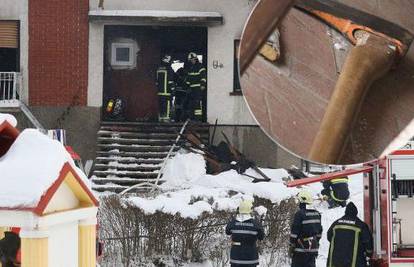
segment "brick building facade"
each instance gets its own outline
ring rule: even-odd
[[[160,44],[160,27],[165,31],[185,28],[189,32],[202,28],[205,33],[203,48],[208,77],[207,90],[207,111],[205,115],[207,122],[214,123],[217,117],[219,122],[218,131],[224,130],[241,150],[257,158],[263,166],[287,166],[298,161],[290,157],[262,132],[250,114],[239,88],[234,88],[234,70],[236,45],[239,41],[244,23],[255,1],[245,0],[142,0],[138,1],[116,0],[106,0],[104,9],[98,6],[98,0],[0,0],[0,21],[13,21],[17,26],[17,57],[10,57],[18,67],[13,71],[19,75],[18,101],[27,105],[33,114],[46,129],[63,128],[67,133],[67,141],[81,156],[84,160],[95,159],[97,136],[101,124],[103,109],[106,105],[105,86],[115,80],[108,77],[108,51],[110,33],[117,38],[122,36],[108,30],[114,26],[129,32],[138,32],[137,36],[143,36],[142,42],[149,42],[145,31],[152,33],[154,43]],[[141,106],[149,101],[141,95],[135,95],[135,99],[129,98],[129,106]],[[22,113],[15,113],[19,121],[19,128],[34,127]],[[134,81],[132,90],[142,90],[143,81]],[[211,13],[217,14],[221,18],[211,25]],[[154,75],[155,70],[143,69],[144,76]],[[170,25],[164,19],[165,14],[174,15]],[[160,14],[158,18],[150,19],[144,16],[149,13]],[[196,24],[193,20],[194,16],[200,21],[200,13],[204,24]],[[108,19],[104,14],[121,14],[114,17]],[[148,50],[136,55],[139,60]],[[189,44],[194,44],[191,38],[196,39],[188,34]],[[129,77],[137,78],[132,69]],[[133,117],[134,122],[146,119]],[[145,49],[144,43],[140,43],[140,49]],[[147,76],[147,83],[154,83]],[[128,18],[128,14],[135,14],[133,18]],[[3,105],[0,97],[0,110]],[[239,7],[236,13],[234,5]],[[157,54],[164,53],[160,49]],[[158,46],[146,45],[153,48]]]
[[[59,1],[51,0],[35,0],[29,2],[29,8],[28,12],[29,22],[29,82],[30,86],[29,103],[32,106],[49,106],[86,105],[88,74],[88,18],[89,0],[63,0]]]

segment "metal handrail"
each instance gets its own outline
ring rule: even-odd
[[[152,188],[150,192],[150,193],[154,192],[155,189],[159,187],[158,184],[160,178],[165,168],[167,160],[168,160],[171,154],[177,145],[186,127],[190,120],[191,119],[187,119],[183,125],[173,145],[170,149],[166,157],[165,157],[160,170],[154,183],[151,183]],[[122,195],[131,190],[135,188],[138,188],[143,186],[144,185],[149,185],[148,181],[147,183],[142,183],[134,185],[126,189],[119,193],[119,195]]]
[[[37,129],[44,134],[48,133],[47,132],[47,131],[43,125],[37,119],[30,110],[28,106],[24,103],[21,100],[20,102],[20,108],[25,115],[29,120],[36,128]]]
[[[21,76],[19,72],[0,72],[0,100],[18,100],[19,98],[20,80],[19,82],[20,76]]]

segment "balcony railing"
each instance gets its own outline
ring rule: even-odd
[[[21,74],[17,72],[0,72],[0,101],[10,101],[17,100],[19,99],[21,79]]]

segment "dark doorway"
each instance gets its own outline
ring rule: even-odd
[[[207,28],[203,27],[169,27],[147,26],[105,26],[104,85],[103,104],[104,102],[104,119],[113,119],[127,121],[158,121],[158,98],[156,84],[156,71],[161,62],[162,57],[166,54],[171,55],[174,61],[173,67],[174,71],[179,66],[187,61],[187,56],[189,52],[195,52],[202,58],[203,64],[206,65],[207,53]],[[109,116],[106,110],[109,99],[122,99],[122,115],[115,118]]]

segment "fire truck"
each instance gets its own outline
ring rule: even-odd
[[[371,266],[378,267],[414,267],[414,200],[413,196],[414,192],[414,150],[410,149],[404,150],[397,150],[387,156],[361,165],[360,166],[339,171],[323,174],[319,176],[305,178],[288,182],[286,186],[293,187],[323,181],[359,173],[363,173],[364,199],[364,220],[370,227],[373,234],[374,248],[374,252],[371,262]]]

